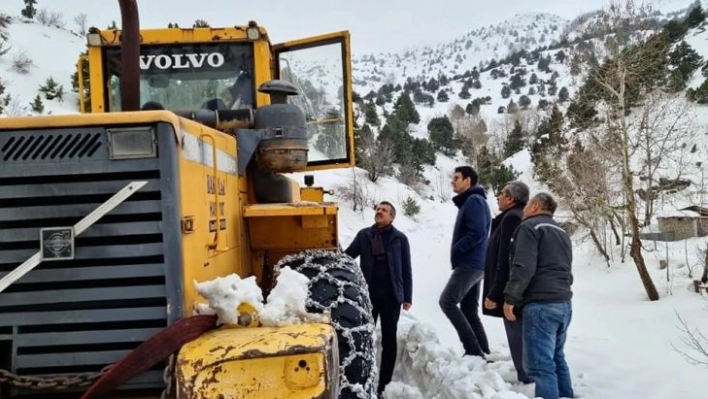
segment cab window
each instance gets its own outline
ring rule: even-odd
[[[157,106],[169,110],[193,110],[202,109],[219,110],[249,108],[255,108],[255,96],[253,48],[252,43],[194,43],[196,44],[158,45],[142,45],[140,60],[140,107],[153,109]],[[106,95],[107,111],[121,111],[120,87],[121,81],[121,54],[120,47],[106,49],[104,55]]]

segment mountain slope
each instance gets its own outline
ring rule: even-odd
[[[58,99],[48,100],[43,94],[41,98],[48,112],[59,113],[73,113],[78,112],[75,94],[71,92],[71,74],[80,54],[85,49],[85,40],[67,30],[35,23],[26,23],[19,17],[13,17],[6,31],[9,38],[9,51],[0,57],[0,77],[5,87],[4,96],[11,95],[10,103],[4,106],[6,115],[25,115],[31,112],[31,103],[36,95],[40,94],[39,88],[47,83],[47,79],[52,78],[63,87],[63,100]],[[62,43],[62,51],[48,51],[44,44],[52,42]]]
[[[621,248],[612,247],[613,260],[608,265],[581,233],[575,236],[574,299],[575,312],[566,348],[577,393],[585,399],[614,398],[698,398],[702,395],[705,369],[688,364],[671,345],[684,350],[675,312],[688,318],[690,327],[708,329],[702,302],[690,290],[689,271],[700,274],[700,250],[708,244],[704,238],[672,243],[645,242],[650,273],[662,294],[662,300],[653,304],[646,301],[632,264],[620,261]],[[495,363],[488,365],[462,358],[457,336],[436,302],[450,274],[448,256],[452,230],[457,210],[451,203],[450,176],[454,167],[467,161],[458,153],[451,157],[437,151],[434,165],[425,165],[423,175],[430,182],[414,189],[391,176],[384,176],[373,184],[360,168],[315,172],[315,184],[335,191],[326,199],[340,202],[339,237],[345,248],[359,229],[373,222],[371,204],[384,199],[393,201],[400,210],[395,224],[409,236],[413,253],[414,303],[412,310],[404,313],[399,335],[400,362],[389,398],[434,397],[466,397],[491,399],[532,397],[532,386],[521,386],[516,382],[501,319],[483,318],[490,337]],[[532,126],[539,116],[533,111],[542,98],[552,103],[559,99],[560,88],[567,87],[570,99],[582,83],[582,74],[572,76],[569,63],[555,56],[563,47],[540,51],[537,56],[519,57],[517,65],[505,62],[495,68],[479,71],[480,89],[470,88],[470,99],[458,97],[468,77],[456,79],[450,68],[454,68],[453,45],[447,50],[441,49],[413,50],[419,57],[406,62],[411,73],[405,77],[385,59],[386,72],[376,76],[394,75],[393,86],[405,84],[408,77],[425,73],[426,81],[439,78],[434,67],[428,76],[426,63],[441,57],[449,83],[434,90],[419,89],[435,99],[431,107],[425,101],[417,104],[421,122],[409,126],[415,138],[429,138],[427,124],[435,117],[449,115],[456,104],[465,109],[473,99],[489,96],[480,107],[479,117],[486,121],[490,142],[499,147],[512,129],[514,121],[522,119]],[[73,73],[76,57],[84,49],[83,41],[65,30],[23,23],[15,19],[9,30],[13,54],[0,57],[0,77],[8,83],[6,92],[23,99],[19,104],[26,107],[46,78],[52,76],[65,86],[64,102],[45,100],[46,112],[76,112],[69,76]],[[529,151],[525,148],[502,162],[514,167],[535,192],[545,187],[533,177]],[[329,77],[336,65],[303,65],[305,76],[318,76],[312,80],[313,87],[326,87],[331,99],[337,90]],[[26,76],[11,71],[15,51],[25,51],[36,65]],[[355,175],[364,191],[365,206],[357,209],[345,193]],[[708,36],[699,29],[692,29],[685,39],[706,58],[708,51],[704,44]],[[523,67],[525,84],[506,98],[502,97],[502,88]],[[506,108],[500,115],[499,106],[508,106],[512,97],[518,105],[523,94],[532,100],[528,111],[510,114]],[[391,93],[391,102],[377,93],[385,102],[375,110],[380,118],[392,113],[402,89]],[[376,66],[362,56],[355,77],[365,82]],[[540,92],[540,83],[529,83],[532,72],[546,87],[546,96],[527,93],[531,86]],[[692,105],[699,117],[695,123],[699,127],[707,123],[705,105]],[[355,88],[364,97],[369,87],[378,91],[381,85],[366,83]],[[704,79],[695,71],[690,86],[696,89]],[[436,100],[441,88],[449,95],[447,103]],[[493,212],[498,212],[491,190],[487,200]],[[479,65],[469,54],[465,68]],[[553,78],[558,92],[552,96],[548,91]],[[662,270],[659,266],[665,255],[670,268]],[[500,53],[477,57],[481,62],[492,56],[506,57]],[[359,124],[363,125],[365,117],[358,105]],[[406,204],[408,199],[420,207],[418,212]],[[455,42],[464,49],[466,41],[460,37]],[[541,56],[551,61],[539,67]],[[504,45],[506,39],[488,39]],[[292,176],[302,183],[303,173]],[[464,75],[463,66],[458,66],[457,71]],[[61,55],[48,57],[49,52]],[[567,102],[559,104],[565,110]]]

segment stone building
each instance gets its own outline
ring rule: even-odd
[[[673,212],[664,212],[657,216],[659,231],[662,233],[673,233],[673,240],[683,240],[688,238],[704,236],[708,235],[708,209],[696,206],[692,206]]]

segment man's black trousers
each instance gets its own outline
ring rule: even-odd
[[[380,315],[380,320],[382,335],[382,345],[381,366],[379,376],[379,382],[377,390],[379,394],[383,392],[387,384],[391,381],[395,365],[397,350],[397,325],[399,320],[401,309],[401,305],[396,299],[391,289],[385,290],[378,289],[371,294],[374,322],[377,323]]]

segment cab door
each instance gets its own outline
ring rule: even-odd
[[[315,170],[354,167],[355,160],[353,125],[352,86],[350,35],[348,31],[342,31],[273,45],[273,77],[293,83],[300,92],[299,96],[289,96],[289,102],[301,106],[306,115],[308,134],[309,160],[307,170]]]

